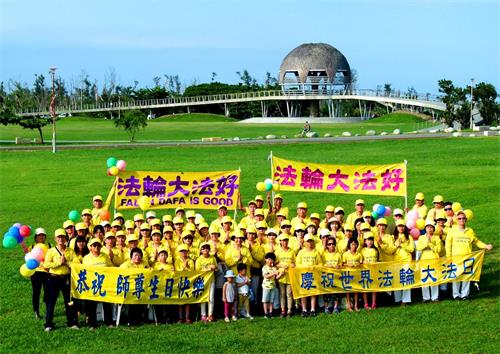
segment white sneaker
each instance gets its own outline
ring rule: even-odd
[[[237,321],[239,319],[237,317],[233,315],[232,318],[233,321]]]
[[[45,330],[45,332],[51,332],[52,331],[52,327],[46,327]]]
[[[74,329],[78,330],[81,328],[77,325],[74,325],[70,327],[70,329]]]
[[[250,315],[247,315],[246,318],[250,320],[251,320],[255,319]]]
[[[227,317],[225,317],[224,321],[228,323],[230,322],[230,319]]]

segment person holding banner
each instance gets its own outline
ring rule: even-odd
[[[336,239],[333,237],[328,237],[326,244],[326,251],[323,253],[321,258],[323,266],[331,268],[339,268],[342,264],[342,253],[337,252],[336,247]],[[340,312],[338,306],[340,300],[340,296],[337,294],[332,294],[330,295],[324,295],[323,299],[324,303],[325,313],[331,314],[332,312],[336,314]]]
[[[355,238],[351,238],[348,242],[348,251],[344,252],[342,256],[342,262],[344,266],[351,268],[358,267],[362,262],[363,264],[363,259],[362,255],[358,251],[359,241]],[[355,311],[359,311],[358,302],[359,293],[355,292],[353,293],[347,292],[346,296],[347,302],[347,312],[353,312],[352,305],[350,299],[350,295],[353,294],[354,296],[354,307]]]
[[[85,265],[100,267],[110,267],[114,266],[107,254],[101,252],[102,244],[100,240],[96,238],[94,238],[89,241],[90,253],[83,258],[82,264]],[[85,308],[89,326],[91,330],[95,330],[97,327],[97,302],[90,300],[85,300]],[[104,302],[102,304],[104,312],[104,322],[109,327],[113,327],[112,310],[112,304]]]
[[[210,255],[210,243],[205,242],[200,245],[200,256],[196,259],[195,266],[196,271],[207,271],[214,272],[217,268],[217,262],[214,256]],[[213,315],[214,313],[214,303],[215,285],[215,281],[213,281],[210,288],[209,292],[208,313],[207,317],[207,303],[200,303],[201,311],[201,322],[212,322],[214,319]]]
[[[70,266],[72,262],[78,262],[75,254],[72,248],[66,246],[67,240],[67,236],[64,229],[56,229],[55,236],[56,246],[48,250],[45,257],[44,266],[48,270],[47,291],[47,302],[45,326],[45,331],[48,332],[52,331],[54,327],[53,317],[56,304],[60,291],[63,295],[67,322],[67,326],[74,329],[79,329],[76,315],[73,304],[70,298]]]
[[[276,265],[282,275],[278,279],[280,300],[281,312],[281,317],[291,317],[293,309],[293,297],[291,284],[289,274],[289,268],[295,267],[296,253],[288,246],[289,240],[289,234],[283,233],[278,238],[281,246],[276,251]]]
[[[439,259],[439,255],[443,247],[443,244],[439,236],[434,234],[435,228],[434,222],[431,220],[427,220],[425,228],[425,235],[421,235],[417,241],[416,246],[416,251],[421,251],[420,259],[422,260]],[[439,286],[422,286],[422,297],[424,302],[431,300],[434,301],[438,301],[439,295]]]
[[[316,265],[321,264],[321,259],[318,253],[315,248],[315,242],[313,236],[308,234],[304,239],[304,248],[299,251],[296,258],[296,262],[297,266],[302,267],[311,267]],[[301,298],[302,313],[302,317],[310,316],[315,317],[316,315],[315,308],[316,310],[316,297],[317,296],[313,295],[309,297],[305,297]],[[310,299],[310,312],[308,312],[308,306],[307,308],[308,299]]]
[[[180,244],[177,248],[177,256],[174,265],[175,271],[193,271],[195,268],[194,261],[190,258],[188,254],[189,250],[187,244]],[[193,322],[190,318],[190,304],[178,305],[178,323],[184,323],[190,324]]]
[[[467,217],[464,211],[461,210],[456,213],[457,225],[452,227],[448,233],[445,244],[446,252],[446,257],[468,254],[472,252],[472,246],[474,243],[477,248],[482,249],[490,250],[494,247],[490,244],[486,244],[478,239],[473,229],[466,226]],[[465,300],[468,298],[470,291],[470,281],[464,281],[460,282],[452,282],[452,290],[453,298]]]
[[[396,223],[396,229],[394,233],[394,237],[396,241],[394,243],[395,250],[394,255],[394,261],[399,262],[412,262],[412,255],[414,251],[414,242],[403,220],[398,220]],[[396,303],[401,302],[401,306],[405,306],[406,304],[411,303],[411,289],[404,290],[394,290],[394,298]]]
[[[375,247],[374,240],[374,234],[369,231],[363,234],[365,244],[361,251],[363,258],[363,264],[373,264],[378,262],[378,258],[379,252]],[[376,303],[377,293],[372,291],[371,296],[372,305],[369,304],[368,297],[369,293],[363,291],[363,295],[364,307],[366,309],[374,309],[377,307]]]
[[[130,259],[125,262],[121,264],[120,268],[133,269],[137,269],[148,268],[147,261],[143,259],[143,251],[139,248],[137,246],[137,242],[130,252]],[[144,305],[128,305],[128,326],[133,326],[141,324],[143,322],[146,306]]]

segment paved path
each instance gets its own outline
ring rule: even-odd
[[[99,149],[104,148],[132,148],[182,146],[208,146],[257,145],[261,144],[270,145],[278,145],[300,143],[338,143],[358,141],[402,140],[423,139],[435,139],[452,138],[452,133],[418,133],[415,134],[388,135],[339,137],[319,138],[300,138],[278,139],[244,139],[237,141],[201,142],[200,140],[192,141],[156,141],[131,143],[119,141],[113,142],[108,141],[83,143],[80,141],[64,141],[65,144],[57,146],[57,150]],[[43,145],[17,146],[13,145],[5,146],[0,146],[0,151],[23,151],[52,150],[50,143]]]

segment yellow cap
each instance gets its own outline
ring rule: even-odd
[[[361,226],[361,230],[370,230],[371,228],[369,224],[367,223],[362,223]]]
[[[433,203],[443,203],[444,201],[442,196],[440,195],[436,195],[435,197],[434,195]]]
[[[240,238],[245,238],[245,236],[244,235],[240,233],[236,233],[236,234],[231,235],[231,239]]]
[[[352,227],[349,225],[345,225],[344,227],[344,231],[353,231],[353,227]]]
[[[126,237],[126,235],[125,231],[121,230],[120,230],[115,233],[115,237]]]
[[[295,230],[300,230],[305,231],[306,229],[306,228],[305,224],[304,224],[300,222],[299,222],[295,224],[294,227]]]
[[[238,228],[241,230],[246,230],[247,228],[247,223],[243,220],[238,224]]]
[[[71,220],[66,220],[63,225],[64,230],[65,229],[67,228],[75,225],[73,221]]]
[[[184,224],[184,222],[183,218],[179,217],[174,217],[173,220],[173,224]]]
[[[335,217],[331,217],[328,221],[328,223],[338,223],[340,226],[340,221]]]
[[[113,227],[120,227],[122,226],[120,222],[121,221],[115,220],[111,223],[112,228]]]
[[[116,237],[116,234],[114,232],[110,231],[105,234],[105,239],[111,237]]]
[[[307,234],[304,239],[304,241],[314,241],[314,237],[312,235],[308,234]]]
[[[187,223],[185,229],[185,230],[190,232],[192,231],[196,231],[196,226],[192,223]]]
[[[425,198],[423,193],[422,192],[418,192],[415,197],[415,200],[424,200]]]
[[[84,209],[83,211],[82,209],[81,216],[86,215],[92,215],[92,214],[90,209]]]
[[[249,206],[252,204],[256,205],[257,204],[255,200],[251,200],[246,204]]]
[[[231,217],[226,215],[226,216],[223,217],[221,221],[221,224],[228,223],[232,223],[232,221]]]
[[[427,219],[425,223],[425,227],[430,226],[428,225],[435,227],[435,224],[433,220],[429,219]]]
[[[276,215],[277,216],[285,217],[286,219],[286,214],[282,211],[281,210],[277,212]]]
[[[396,221],[395,225],[398,226],[405,225],[405,224],[404,220],[400,219]]]
[[[141,223],[140,229],[141,231],[146,230],[150,230],[150,228],[149,224],[145,223],[143,223],[142,225]]]
[[[200,244],[200,250],[204,247],[208,247],[210,249],[211,247],[210,243],[206,242],[204,242]]]
[[[369,238],[374,238],[374,236],[372,232],[365,232],[363,235],[363,237],[365,240]]]
[[[278,193],[276,193],[274,197],[274,199],[283,199],[282,195]]]
[[[321,238],[328,236],[328,237],[332,235],[331,234],[330,230],[326,229],[322,229],[321,228],[320,233]]]
[[[255,211],[255,215],[258,216],[264,216],[264,212],[263,209],[256,209]]]
[[[362,214],[363,219],[365,217],[371,216],[370,217],[372,216],[370,211],[364,211]]]
[[[157,225],[161,225],[161,220],[159,218],[155,218],[151,220],[150,225],[153,226]]]
[[[336,207],[335,210],[335,214],[339,213],[340,212],[344,212],[344,209],[341,207]]]
[[[182,238],[190,237],[193,238],[193,236],[191,232],[187,230],[186,230],[182,232],[181,237]]]
[[[278,235],[277,231],[273,228],[268,228],[270,229],[267,229],[265,233],[266,235],[270,235],[273,234],[277,236]]]
[[[196,217],[196,213],[192,210],[188,210],[186,213],[186,217],[187,219],[191,218],[195,218]]]
[[[138,213],[139,214],[135,214],[134,217],[134,222],[137,221],[144,221],[144,216],[142,214]]]
[[[381,218],[377,220],[376,224],[379,225],[385,225],[387,226],[388,224],[386,219],[385,218]]]
[[[332,214],[335,210],[334,206],[330,205],[328,205],[326,206],[324,211],[327,212],[332,212]]]
[[[254,198],[255,200],[256,201],[264,201],[264,199],[262,195],[258,195]]]
[[[157,250],[158,252],[159,255],[161,252],[166,252],[168,256],[169,251],[168,249],[162,246],[160,246],[160,248],[159,246]]]
[[[437,220],[442,219],[446,220],[447,218],[445,213],[444,210],[439,210],[436,212],[435,219]]]
[[[86,230],[87,228],[85,224],[80,222],[79,224],[78,222],[75,226],[75,228],[78,232],[78,230]]]
[[[102,242],[97,238],[93,238],[89,241],[88,245],[90,246],[94,244],[98,244],[102,246]]]
[[[163,229],[163,233],[168,232],[173,232],[173,228],[170,226],[165,226]]]
[[[127,238],[127,243],[134,241],[138,241],[138,237],[134,234],[130,234]]]
[[[267,230],[267,223],[264,221],[260,221],[255,224],[256,229],[262,228],[266,228]]]
[[[297,206],[297,209],[301,208],[305,209],[309,208],[308,207],[307,203],[303,202],[299,202]]]
[[[365,205],[365,204],[364,200],[360,199],[358,199],[355,201],[355,205]]]
[[[214,225],[212,226],[210,226],[209,229],[209,233],[212,234],[220,234],[220,231],[218,227]]]
[[[205,222],[201,222],[203,223],[200,223],[198,227],[199,229],[200,230],[204,228],[209,228],[209,225]]]
[[[249,233],[257,233],[257,230],[254,225],[249,225],[251,226],[248,226],[246,230],[248,234]]]
[[[313,213],[310,215],[310,219],[316,219],[320,220],[320,216],[319,213]]]
[[[148,211],[146,214],[146,219],[152,218],[156,218],[156,212],[154,211]]]
[[[93,201],[99,200],[102,201],[103,199],[101,195],[96,195],[93,197]]]
[[[227,209],[227,206],[225,205],[220,205],[218,208],[218,210],[223,208]]]
[[[126,223],[124,224],[126,229],[134,229],[135,227],[135,225],[133,221],[132,220],[128,220],[124,222]]]
[[[57,237],[62,236],[67,237],[67,235],[64,229],[60,228],[58,229],[56,229],[54,235],[55,233],[55,237]]]
[[[165,222],[170,221],[171,223],[172,219],[172,216],[170,215],[165,215],[162,217],[162,221]]]
[[[291,222],[288,220],[283,220],[281,223],[280,228],[283,228],[285,226],[291,226]]]
[[[315,224],[311,222],[310,222],[306,225],[306,229],[310,227],[311,226],[315,227],[317,230],[316,224]]]
[[[175,209],[175,213],[177,213],[179,211],[184,211],[184,208],[181,206],[180,206]]]
[[[114,220],[118,218],[124,218],[123,214],[119,212],[118,212],[114,214]]]
[[[186,251],[190,250],[189,249],[187,245],[185,244],[181,244],[177,246],[177,252]]]
[[[162,234],[160,230],[159,230],[156,229],[152,231],[151,236],[157,235],[162,236]]]
[[[282,234],[278,237],[278,241],[282,241],[287,240],[287,241],[289,240],[289,236],[286,234]]]

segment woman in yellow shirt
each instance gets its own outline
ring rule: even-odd
[[[311,267],[317,265],[321,263],[321,259],[318,253],[315,248],[315,243],[314,238],[311,234],[307,234],[304,239],[304,248],[299,251],[296,258],[296,262],[297,266],[302,267]],[[309,315],[315,318],[316,314],[315,310],[316,306],[316,297],[317,296],[313,295],[309,297],[305,297],[301,298],[302,313],[302,317],[306,317]],[[307,303],[310,298],[310,312],[308,313]]]
[[[205,242],[200,245],[200,256],[196,259],[195,266],[196,271],[205,271],[214,272],[217,268],[217,262],[214,256],[210,255],[210,243]],[[207,303],[200,303],[201,311],[201,319],[204,323],[208,321],[210,322],[214,320],[213,314],[214,312],[214,304],[215,282],[215,278],[211,285],[209,292],[208,313],[207,317]]]
[[[137,247],[133,247],[130,251],[130,259],[121,264],[119,268],[135,269],[139,269],[148,268],[147,262],[143,258],[143,251]],[[138,325],[142,323],[144,318],[146,306],[144,305],[128,305],[128,326]]]
[[[358,251],[359,241],[355,238],[351,238],[348,242],[348,251],[344,252],[342,257],[343,265],[350,268],[354,268],[359,266],[363,261],[362,255]],[[350,300],[350,294],[352,293],[346,292],[347,302],[347,311],[352,312],[352,306]],[[358,298],[359,294],[356,292],[354,292],[354,307],[355,311],[359,311],[358,302]]]
[[[329,268],[334,268],[338,269],[342,264],[342,257],[341,253],[337,252],[336,247],[336,239],[333,237],[328,237],[326,244],[326,251],[322,255],[322,265]],[[336,294],[323,295],[324,306],[325,308],[325,313],[329,314],[334,313],[339,313],[338,304],[340,300],[340,295]]]
[[[434,235],[435,227],[433,220],[427,220],[425,228],[426,234],[420,236],[416,244],[416,250],[421,252],[420,259],[425,260],[440,259],[439,255],[443,247],[443,244],[441,240],[439,235]],[[423,301],[425,302],[430,300],[434,301],[438,301],[439,293],[439,286],[422,286],[422,293]]]
[[[396,228],[394,233],[394,237],[396,240],[394,243],[395,250],[394,257],[394,261],[399,262],[411,262],[412,258],[412,254],[414,251],[414,242],[412,238],[409,234],[409,231],[405,224],[403,220],[398,220],[396,223]],[[401,306],[405,306],[407,303],[411,303],[411,289],[407,289],[403,290],[394,290],[394,297],[396,303],[401,302]]]
[[[372,232],[364,232],[365,246],[361,251],[363,258],[363,264],[374,264],[378,262],[378,251],[375,247],[374,242],[374,236]],[[376,304],[377,293],[372,291],[371,296],[372,305],[369,304],[368,297],[369,293],[363,291],[363,295],[364,307],[366,309],[374,309],[378,306]]]
[[[293,297],[291,283],[289,277],[289,268],[295,267],[295,253],[288,245],[289,241],[289,237],[286,233],[279,236],[280,247],[276,251],[276,265],[278,269],[283,275],[278,278],[280,299],[281,313],[282,318],[286,316],[289,317],[292,315],[293,305]]]

